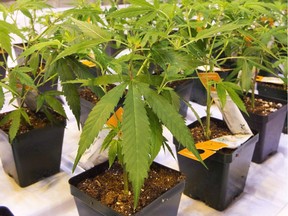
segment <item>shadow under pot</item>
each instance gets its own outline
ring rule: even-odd
[[[236,200],[236,199],[244,190],[249,169],[255,145],[258,140],[258,133],[249,139],[237,148],[233,149],[224,148],[216,151],[213,155],[205,159],[204,162],[206,164],[207,168],[198,161],[182,155],[178,153],[185,148],[173,137],[173,142],[175,145],[177,153],[177,157],[180,171],[186,176],[186,182],[184,192],[184,194],[191,198],[202,201],[207,205],[219,211],[223,211]],[[192,128],[199,125],[198,121],[188,125],[188,128]],[[219,122],[220,125],[224,123],[222,120],[211,118],[212,121]],[[198,153],[202,154],[201,149]],[[205,117],[201,119],[204,121]]]

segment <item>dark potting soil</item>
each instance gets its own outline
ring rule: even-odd
[[[281,103],[277,103],[260,98],[255,98],[254,102],[255,104],[253,109],[252,105],[252,101],[250,97],[246,96],[244,98],[244,102],[247,110],[248,112],[253,113],[259,115],[265,116],[276,111],[282,107],[284,105]]]
[[[95,94],[90,88],[86,87],[82,88],[81,88],[79,92],[80,97],[94,104],[95,104],[100,100],[98,96],[96,95]],[[107,86],[106,87],[106,91],[108,91],[114,88],[116,86],[112,84],[111,84]]]
[[[80,97],[94,104],[96,104],[99,100],[99,98],[90,90],[92,89],[86,88],[81,88],[81,90],[79,92]]]
[[[227,135],[233,135],[233,134],[229,129],[225,122],[220,120],[221,121],[215,121],[212,119],[211,118],[210,127],[211,135],[209,140],[212,139]],[[204,135],[203,129],[199,122],[197,122],[190,130],[194,140],[195,144],[200,142],[204,142],[208,140],[207,139]],[[235,149],[223,148],[217,151],[227,154],[228,153],[231,153],[236,150]],[[204,120],[202,122],[204,128],[206,128],[206,121]]]
[[[212,139],[227,135],[232,135],[231,131],[229,129],[224,121],[213,121],[213,119],[211,119],[210,126],[211,135],[210,139]],[[192,135],[195,143],[207,141],[207,139],[204,135],[204,132],[202,127],[199,122],[194,127],[190,129]],[[204,127],[205,129],[206,127],[206,123],[205,119],[202,123]]]
[[[44,113],[38,112],[34,112],[28,109],[26,109],[26,113],[28,114],[29,118],[30,124],[26,123],[25,124],[21,124],[17,135],[26,133],[34,129],[39,128],[43,128],[52,123],[50,121]],[[11,121],[0,126],[0,127],[4,132],[8,134],[9,130],[11,126]],[[62,116],[56,113],[52,113],[53,115],[54,120],[61,122],[65,120],[66,119]],[[0,121],[5,117],[8,113],[1,113],[0,116]]]
[[[126,216],[134,214],[150,203],[162,194],[171,188],[184,179],[184,176],[179,172],[164,167],[160,167],[154,164],[152,164],[150,172],[148,177],[145,181],[144,186],[142,187],[138,206],[134,212],[133,207],[134,203],[133,198],[133,194],[130,189],[128,194],[124,194],[123,190],[124,186],[123,179],[123,172],[121,167],[118,163],[114,163],[112,167],[102,174],[90,179],[87,179],[79,183],[77,187],[102,203],[118,212],[122,215]]]
[[[179,86],[180,86],[186,82],[188,81],[186,80],[175,80],[177,81],[170,82],[166,85],[169,87],[175,89]]]

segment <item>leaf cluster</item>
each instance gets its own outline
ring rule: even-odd
[[[0,47],[7,52],[9,56],[16,64],[12,66],[8,65],[7,58],[5,61],[7,76],[1,80],[0,97],[1,107],[4,106],[6,94],[11,94],[11,99],[8,103],[15,107],[5,118],[2,123],[6,121],[11,121],[11,126],[9,132],[10,141],[12,141],[18,133],[21,124],[31,124],[25,110],[29,109],[35,112],[43,112],[51,122],[54,122],[51,113],[55,112],[65,117],[67,117],[60,97],[62,92],[53,89],[47,91],[41,90],[46,84],[57,86],[57,75],[55,71],[51,71],[50,63],[54,48],[59,47],[60,42],[55,40],[49,40],[48,37],[52,31],[56,27],[54,18],[51,16],[51,22],[47,20],[47,15],[39,16],[39,11],[48,10],[52,7],[43,1],[27,0],[19,0],[8,6],[0,5],[0,9],[3,15],[3,20],[1,20]],[[22,49],[22,53],[16,59],[11,50],[14,46]],[[18,19],[27,20],[29,26],[19,26],[17,21]],[[15,34],[18,42],[15,46]]]

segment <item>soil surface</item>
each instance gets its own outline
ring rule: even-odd
[[[95,94],[90,88],[86,87],[82,88],[81,88],[79,92],[80,97],[94,104],[97,104],[95,103],[99,102],[100,98],[96,95]],[[116,86],[112,84],[111,84],[107,86],[106,89],[108,91],[114,88]]]
[[[228,127],[224,121],[221,120],[217,121],[219,120],[216,121],[212,118],[210,123],[210,127],[211,135],[209,140],[212,139],[227,135],[233,135]],[[197,122],[190,130],[193,137],[195,143],[207,141],[206,137],[204,136],[203,129],[199,122]],[[230,154],[234,151],[236,150],[234,149],[227,148],[223,148],[217,151],[225,154],[229,153]],[[205,129],[206,125],[205,117],[202,121],[204,127]]]
[[[30,122],[30,124],[27,123],[21,124],[17,135],[26,133],[34,129],[39,128],[43,128],[50,124],[52,124],[51,123],[44,113],[38,112],[37,113],[32,111],[28,109],[26,109],[26,113],[28,114]],[[0,127],[4,132],[8,134],[11,124],[11,122],[7,122],[7,123],[0,126]],[[63,121],[66,119],[62,116],[57,114],[58,113],[53,113],[53,116],[55,120],[59,121]],[[0,116],[0,121],[5,117],[8,113],[1,113]]]
[[[175,89],[179,86],[180,86],[186,83],[187,82],[189,82],[189,80],[176,80],[178,81],[174,81],[167,84],[168,87]]]
[[[83,191],[87,193],[105,205],[113,209],[118,212],[122,215],[126,216],[134,214],[150,203],[162,194],[174,186],[179,182],[185,178],[180,172],[166,168],[163,169],[156,164],[152,164],[150,172],[148,177],[145,181],[144,185],[141,191],[138,207],[134,212],[133,207],[134,204],[133,199],[133,194],[130,190],[128,195],[123,193],[123,188],[124,186],[121,166],[116,162],[110,169],[100,175],[93,178],[84,180],[78,184],[78,188]]]
[[[211,136],[210,139],[212,139],[220,137],[226,135],[232,135],[232,134],[224,121],[213,121],[213,119],[211,119],[210,128],[211,132]],[[203,129],[200,124],[201,123],[195,123],[195,127],[191,128],[190,130],[194,139],[195,143],[207,141],[206,137],[204,135]],[[206,120],[201,120],[203,121],[202,123],[205,129],[206,127]]]
[[[81,88],[81,90],[79,92],[80,97],[94,104],[96,104],[99,100],[99,98],[90,90],[92,89],[86,88]]]
[[[246,96],[244,98],[244,102],[247,110],[248,112],[253,113],[259,115],[266,116],[270,114],[271,113],[275,112],[283,106],[283,104],[281,103],[277,103],[260,98],[255,97],[255,104],[253,109],[252,105],[252,101],[250,97]]]

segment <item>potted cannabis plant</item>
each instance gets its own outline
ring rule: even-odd
[[[285,101],[287,101],[287,62],[287,34],[285,31],[286,16],[284,14],[285,8],[285,4],[278,4],[277,7],[268,14],[262,16],[260,22],[264,26],[266,26],[266,32],[262,38],[271,38],[267,46],[271,51],[273,55],[267,55],[266,58],[269,62],[268,66],[269,70],[265,71],[260,69],[256,78],[256,86],[259,95],[262,95],[266,97],[275,98]],[[287,134],[287,114],[282,132]]]
[[[169,82],[177,80],[188,79],[188,75],[195,68],[190,66],[191,58],[184,49],[177,48],[177,33],[173,32],[177,26],[173,19],[181,12],[176,3],[159,3],[151,4],[145,1],[138,0],[128,2],[132,3],[126,8],[117,8],[103,9],[103,15],[106,21],[103,25],[98,22],[93,23],[75,19],[71,19],[76,27],[83,32],[78,36],[84,40],[73,41],[54,61],[56,62],[60,59],[80,50],[79,48],[91,49],[95,48],[105,51],[105,45],[114,42],[127,51],[117,58],[110,58],[101,76],[90,79],[80,79],[73,81],[86,86],[97,86],[102,87],[112,83],[117,86],[107,92],[93,108],[84,124],[80,138],[78,152],[74,165],[75,169],[83,153],[89,148],[102,130],[108,127],[107,122],[115,111],[120,99],[124,97],[122,119],[110,129],[102,145],[102,149],[108,150],[109,162],[105,167],[112,167],[116,162],[121,165],[124,175],[125,185],[129,185],[129,192],[125,191],[125,197],[133,200],[129,208],[130,213],[138,215],[148,210],[138,210],[144,203],[138,200],[141,196],[141,189],[148,176],[151,166],[155,166],[153,161],[162,147],[166,147],[170,151],[163,135],[163,125],[167,127],[182,144],[198,156],[198,153],[194,146],[193,139],[183,119],[179,113],[179,97],[172,88],[166,87]],[[110,210],[98,201],[77,188],[77,184],[87,174],[83,174],[70,179],[71,191],[79,205],[88,199],[94,201],[83,204],[90,210],[100,206],[102,210],[102,214]],[[178,207],[175,203],[179,203],[184,182],[181,180],[176,188],[176,193],[172,192],[174,198],[167,198],[169,191],[162,193],[165,202],[161,204],[160,211],[170,210],[166,215],[176,215]],[[152,64],[161,66],[163,72],[158,75],[151,74],[149,69]],[[175,208],[171,209],[166,206],[173,200]],[[94,56],[99,59],[104,55]],[[159,201],[154,201],[158,208]]]
[[[255,21],[249,31],[243,31],[242,35],[245,39],[241,45],[239,45],[241,53],[245,57],[236,64],[243,66],[239,76],[241,88],[248,93],[245,97],[245,103],[249,115],[244,115],[250,127],[259,132],[259,141],[256,145],[253,157],[253,162],[260,163],[264,162],[271,155],[277,152],[279,142],[284,123],[287,113],[287,101],[275,98],[272,98],[267,95],[260,94],[256,95],[256,85],[259,71],[269,73],[279,77],[275,72],[283,66],[285,69],[285,58],[281,53],[282,47],[285,47],[286,41],[286,26],[282,23],[286,23],[286,19],[284,5],[279,2],[268,3],[260,2],[250,3],[248,8],[254,16]],[[287,81],[287,73],[284,72],[281,79],[286,86]],[[279,20],[278,24],[274,23],[274,20]]]
[[[201,67],[196,68],[198,72],[203,72],[212,71],[218,73],[223,80],[231,80],[233,77],[232,71],[234,70],[236,61],[235,57],[237,47],[234,40],[233,35],[239,28],[247,25],[247,20],[240,21],[236,19],[232,19],[229,14],[230,13],[237,8],[237,3],[230,4],[223,1],[218,2],[215,4],[210,1],[202,1],[201,4],[189,3],[191,5],[185,6],[187,12],[184,18],[189,21],[190,29],[185,33],[192,40],[185,42],[189,50],[196,59],[202,63]],[[196,73],[195,76],[192,93],[190,100],[204,106],[206,105],[207,93]],[[215,5],[219,4],[221,8],[219,11]],[[222,14],[228,14],[225,16]]]
[[[7,65],[7,77],[1,80],[1,107],[4,108],[0,116],[1,140],[1,160],[5,172],[12,177],[22,187],[28,186],[44,178],[52,175],[60,171],[60,167],[63,137],[66,123],[66,115],[61,101],[57,98],[61,93],[57,91],[53,90],[42,92],[39,87],[45,85],[43,84],[52,77],[48,76],[47,79],[37,79],[37,76],[31,76],[34,72],[36,75],[39,68],[39,64],[26,64],[16,66],[11,68]],[[5,26],[14,26],[1,33],[1,48],[11,52],[13,37],[11,33],[15,33],[25,41],[30,40],[36,42],[40,42],[33,37],[28,39],[23,35],[21,29],[18,29],[16,22],[11,24],[7,22]],[[24,1],[19,1],[14,4],[21,7],[16,9],[25,11],[25,8],[38,3],[33,1],[25,1],[26,5],[22,6]],[[24,58],[31,56],[31,52],[27,50],[22,53]],[[5,100],[10,98],[8,105],[10,105],[7,112],[7,107],[3,107]],[[24,12],[26,16],[32,17],[33,10],[29,11]],[[43,6],[42,0],[37,4]],[[43,51],[40,59],[45,56]],[[6,14],[12,16],[15,11],[20,12],[16,10],[11,14]],[[40,73],[45,73],[46,68]],[[49,53],[49,49],[45,50]]]
[[[200,200],[204,202],[211,207],[221,211],[227,208],[233,201],[238,196],[243,192],[251,161],[254,148],[258,138],[258,134],[253,135],[239,110],[245,111],[245,106],[238,94],[242,89],[232,82],[223,81],[218,73],[214,72],[214,68],[219,68],[222,61],[226,59],[241,58],[241,56],[236,56],[221,57],[221,52],[234,47],[234,37],[240,30],[249,25],[249,20],[243,20],[231,19],[227,14],[229,9],[235,11],[240,5],[236,3],[230,3],[219,1],[216,4],[211,1],[205,4],[198,5],[204,17],[200,18],[202,28],[199,32],[199,26],[193,23],[196,22],[194,16],[198,13],[194,11],[197,6],[192,3],[187,3],[182,6],[192,14],[186,13],[186,21],[190,18],[191,22],[183,23],[182,33],[186,35],[183,46],[189,46],[191,51],[195,50],[199,50],[200,44],[206,44],[209,46],[203,49],[203,54],[197,53],[203,64],[204,71],[197,74],[202,83],[206,93],[205,103],[206,109],[206,116],[202,119],[195,113],[198,121],[194,122],[188,126],[192,133],[197,147],[207,168],[201,166],[197,159],[174,138],[175,147],[176,146],[179,168],[187,177],[184,194],[192,198]],[[223,121],[217,120],[211,117],[211,107],[215,102],[223,115]],[[232,137],[236,140],[240,137],[238,145],[231,146],[228,140]],[[212,56],[212,54],[215,49],[220,51]],[[224,132],[218,129],[224,127]],[[189,33],[194,31],[194,35]]]

